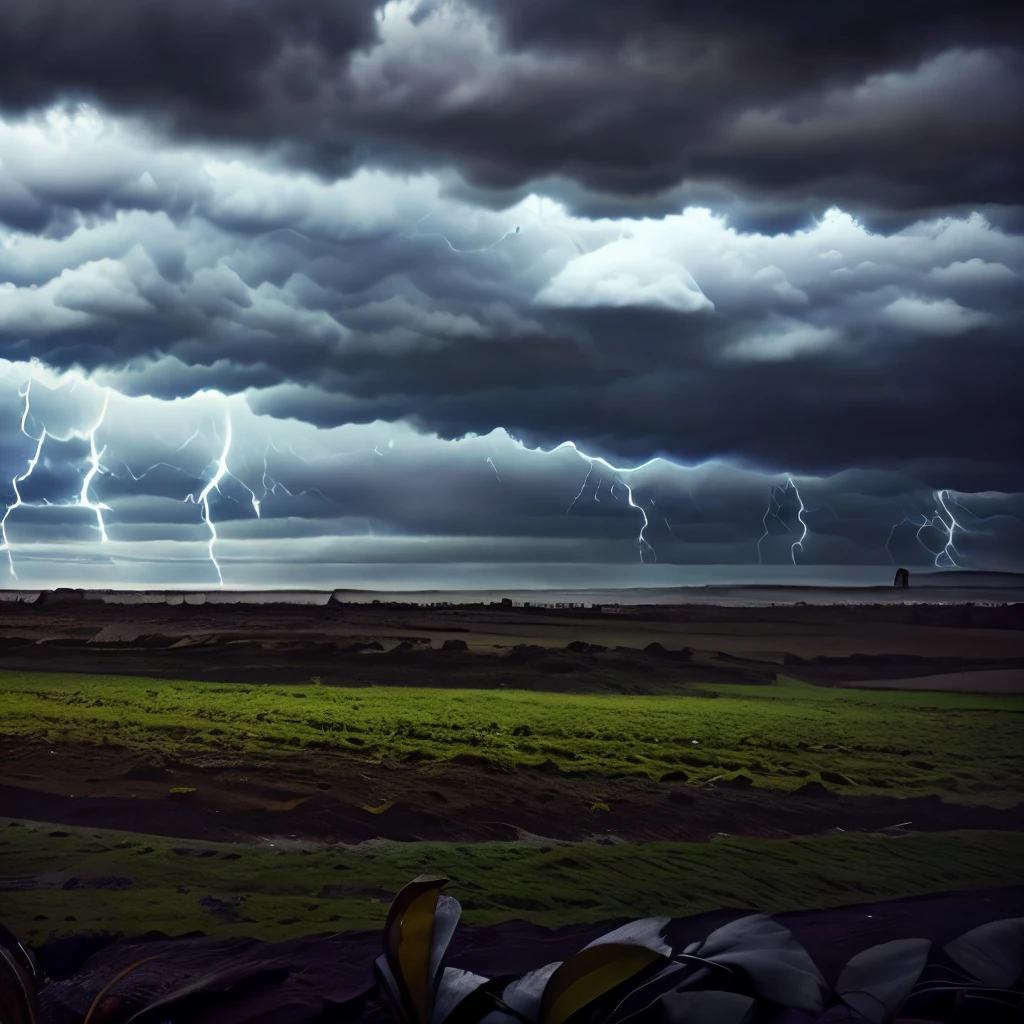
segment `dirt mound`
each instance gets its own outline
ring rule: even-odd
[[[565,645],[565,650],[577,654],[597,654],[605,651],[609,648],[603,645],[581,641],[572,641]]]
[[[369,652],[381,652],[385,650],[383,646],[379,641],[373,641],[352,643],[341,648],[342,653],[351,654],[357,654]]]

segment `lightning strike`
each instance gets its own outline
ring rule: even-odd
[[[593,471],[593,465],[591,465],[578,493],[576,494],[566,511],[566,515],[570,512],[583,493]]]
[[[938,507],[934,509],[932,517],[922,514],[908,514],[903,508],[903,518],[892,526],[886,544],[886,549],[891,561],[895,564],[892,556],[891,545],[896,530],[905,523],[916,526],[915,539],[935,558],[933,563],[936,568],[962,568],[957,559],[961,556],[954,543],[956,529],[966,533],[965,528],[957,521],[948,504],[959,505],[948,489],[934,491],[934,497]],[[929,528],[938,530],[945,535],[946,541],[937,553],[922,540],[921,533]]]
[[[292,498],[315,494],[323,499],[328,500],[325,494],[318,487],[306,488],[299,491],[293,491],[269,474],[268,457],[271,449],[281,455],[283,451],[271,440],[265,448],[263,458],[263,471],[261,481],[263,489],[263,496],[261,500],[265,500],[269,494],[275,496],[282,493]],[[301,461],[307,464],[313,460],[304,459],[295,452],[291,445],[287,445],[288,451]]]
[[[769,520],[774,519],[789,533],[793,532],[781,518],[781,513],[787,490],[791,488],[798,502],[797,520],[802,529],[801,535],[790,546],[792,564],[796,565],[796,550],[804,551],[804,543],[810,530],[803,517],[806,509],[799,491],[791,475],[787,474],[786,485],[773,485],[769,491],[769,503],[762,520],[764,531],[757,543],[759,564],[763,564],[761,544],[770,534]]]
[[[23,473],[15,475],[12,479],[12,485],[15,501],[8,505],[0,523],[0,537],[2,537],[2,547],[7,553],[10,574],[14,579],[18,579],[13,559],[13,551],[7,531],[7,521],[12,512],[25,504],[18,485],[30,477],[39,461],[47,434],[45,428],[38,438],[32,438],[37,442],[33,455],[29,458],[26,468]],[[24,404],[20,427],[23,434],[27,437],[31,437],[27,429],[27,421],[30,414],[31,392],[31,378],[19,390],[19,397],[24,400]]]
[[[105,391],[104,403],[98,419],[88,434],[90,446],[89,469],[83,478],[82,487],[79,499],[79,505],[94,512],[101,540],[104,544],[108,539],[103,515],[103,511],[110,511],[110,507],[104,503],[91,501],[89,497],[89,490],[97,474],[102,471],[101,462],[102,457],[106,450],[106,446],[101,450],[97,451],[96,438],[96,433],[103,424],[109,407],[110,394],[109,389]]]
[[[940,490],[936,492],[936,498],[940,505],[943,512],[949,518],[947,540],[941,553],[936,556],[936,566],[939,566],[939,558],[944,554],[948,563],[947,567],[960,567],[952,555],[960,556],[954,544],[954,531],[958,528],[963,529],[957,522],[953,514],[947,506],[946,501],[949,496],[949,491]],[[940,514],[940,520],[946,525]]]
[[[616,467],[602,457],[589,455],[578,448],[574,442],[566,441],[549,450],[535,449],[546,454],[552,454],[566,448],[573,450],[578,456],[589,464],[588,472],[579,491],[566,511],[570,512],[583,493],[596,465],[609,471],[613,476],[612,496],[614,496],[614,486],[621,486],[626,492],[628,505],[640,512],[642,522],[637,538],[641,562],[645,562],[643,551],[647,550],[656,562],[657,553],[646,538],[645,533],[650,524],[646,511],[635,501],[631,485],[622,478],[624,475],[635,472],[652,464],[659,459],[653,458],[633,467]]]
[[[105,389],[102,409],[94,425],[87,431],[72,430],[65,436],[53,435],[43,426],[38,437],[33,437],[28,428],[28,421],[31,414],[31,391],[31,376],[17,392],[24,403],[20,423],[21,433],[35,442],[35,448],[23,472],[14,476],[11,483],[14,499],[6,508],[0,523],[0,549],[7,553],[9,570],[13,579],[18,579],[13,558],[13,550],[7,530],[8,518],[18,508],[28,506],[21,494],[20,485],[30,478],[38,465],[46,440],[50,438],[57,442],[65,442],[73,439],[88,440],[90,446],[89,467],[83,478],[82,487],[75,505],[91,511],[95,516],[101,542],[108,541],[103,512],[111,510],[107,504],[90,499],[89,492],[96,475],[105,471],[101,460],[107,448],[97,449],[96,434],[105,421],[110,399],[109,389]],[[51,507],[55,504],[44,498],[34,507]]]
[[[210,493],[215,490],[219,493],[219,485],[221,481],[228,472],[227,462],[232,440],[232,424],[229,412],[225,417],[225,433],[223,447],[219,458],[216,462],[216,469],[214,474],[196,498],[189,497],[202,507],[203,519],[210,531],[210,539],[208,545],[209,558],[217,573],[219,585],[223,586],[224,582],[221,567],[216,557],[214,548],[218,536],[214,522],[211,517],[210,502]]]
[[[501,482],[501,478],[497,468],[490,456],[486,457],[486,463],[490,465],[498,481]]]
[[[806,510],[800,493],[791,476],[787,476],[787,480],[789,484],[793,489],[799,503],[799,508],[797,514],[797,519],[803,529],[800,538],[791,545],[791,558],[794,565],[796,565],[795,553],[798,547],[803,555],[804,551],[803,543],[808,534],[808,527],[803,517]]]

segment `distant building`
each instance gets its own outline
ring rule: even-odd
[[[897,569],[894,580],[894,587],[901,588],[909,588],[909,571],[905,568],[902,567]]]

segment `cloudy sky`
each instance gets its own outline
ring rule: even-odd
[[[749,0],[697,6],[658,0],[109,0],[0,0],[0,486],[5,491],[0,586],[535,586],[714,579],[717,565],[806,574],[809,567],[936,566],[1024,569],[1024,144],[1024,24],[1003,4],[954,2],[766,5]]]

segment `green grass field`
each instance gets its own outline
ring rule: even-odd
[[[674,696],[624,696],[411,688],[342,688],[309,684],[286,687],[168,681],[123,677],[4,672],[0,674],[0,732],[49,740],[115,744],[154,759],[231,763],[247,757],[283,755],[295,750],[346,752],[373,762],[382,758],[440,760],[467,753],[516,766],[552,762],[563,769],[607,775],[636,774],[655,778],[682,771],[696,785],[742,771],[758,785],[790,790],[814,779],[847,793],[934,794],[965,802],[1013,804],[1024,790],[1024,697],[830,689],[780,678],[776,685],[728,685],[689,687]]]
[[[462,901],[467,923],[485,924],[521,918],[552,927],[643,915],[685,915],[725,907],[759,908],[770,911],[834,906],[955,889],[1024,883],[1024,836],[979,832],[885,838],[871,834],[780,840],[722,839],[710,844],[576,845],[397,843],[376,841],[349,848],[333,846],[288,851],[177,840],[108,831],[0,821],[0,878],[4,923],[33,944],[64,934],[101,931],[134,935],[149,930],[274,938],[381,926],[392,894],[420,873],[440,874],[453,879],[448,891]]]

